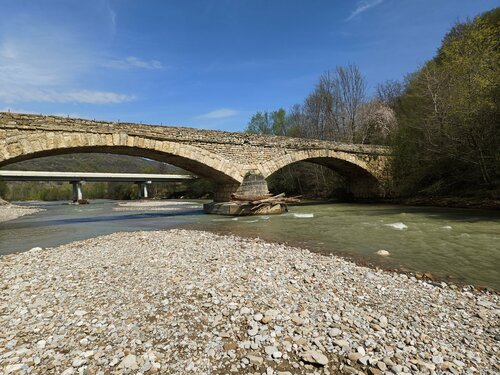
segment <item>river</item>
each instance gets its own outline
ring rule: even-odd
[[[398,269],[421,273],[429,272],[436,276],[449,278],[457,282],[489,287],[500,290],[500,212],[494,211],[401,206],[381,204],[328,204],[306,203],[290,207],[290,212],[277,216],[229,217],[202,214],[201,201],[172,201],[162,212],[140,207],[126,207],[127,211],[117,211],[118,201],[97,200],[88,205],[69,205],[58,202],[34,204],[43,207],[46,211],[0,224],[0,255],[24,251],[36,246],[49,247],[119,231],[154,230],[183,227],[254,237],[276,242],[283,242],[321,252],[346,256],[360,262],[390,269]],[[385,257],[375,254],[378,250],[387,250],[391,254]]]

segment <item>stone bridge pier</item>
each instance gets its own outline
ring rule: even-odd
[[[245,174],[241,183],[217,184],[214,193],[214,202],[226,202],[231,200],[231,194],[235,193],[246,196],[261,196],[269,193],[268,185],[266,179],[262,175],[255,171],[251,172],[250,171]]]

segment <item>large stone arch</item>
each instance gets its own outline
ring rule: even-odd
[[[84,133],[34,132],[28,135],[24,134],[16,139],[11,139],[4,147],[0,147],[0,167],[16,162],[40,157],[74,153],[108,153],[121,154],[149,158],[178,166],[199,176],[213,180],[217,185],[216,200],[225,200],[223,196],[217,196],[230,190],[234,191],[243,179],[240,168],[232,162],[219,155],[198,147],[164,140],[157,140],[141,136],[131,135],[124,133],[105,134],[93,133]]]
[[[303,150],[295,152],[291,152],[271,160],[261,165],[259,170],[263,177],[267,178],[279,170],[288,165],[299,162],[304,161],[322,165],[336,171],[347,179],[349,186],[350,193],[357,198],[369,198],[379,196],[383,194],[382,183],[384,179],[383,170],[383,160],[378,161],[376,156],[365,154],[357,154],[340,151],[326,149],[324,150]]]

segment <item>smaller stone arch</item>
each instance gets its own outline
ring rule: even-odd
[[[339,173],[348,180],[349,191],[355,198],[371,198],[383,195],[382,183],[383,178],[381,165],[382,161],[371,155],[350,153],[339,151],[325,149],[327,150],[302,150],[295,152],[289,152],[276,158],[264,163],[260,166],[259,170],[262,175],[266,179],[274,173],[286,166],[298,162],[305,161],[325,166]]]

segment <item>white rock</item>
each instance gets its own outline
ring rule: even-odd
[[[253,318],[256,321],[261,321],[263,318],[263,314],[259,313],[258,313],[254,315]]]
[[[21,363],[22,364],[7,365],[5,368],[5,374],[12,374],[20,371],[27,367],[26,365]]]
[[[339,329],[337,328],[333,328],[328,331],[328,335],[331,337],[335,337],[341,335],[342,333],[343,332]]]
[[[39,341],[38,341],[36,345],[37,345],[37,348],[42,349],[44,349],[46,345],[46,340],[41,340]]]
[[[251,310],[247,307],[242,307],[240,310],[240,314],[243,315],[247,315],[251,313]]]
[[[274,353],[278,351],[277,347],[273,346],[267,346],[263,349],[265,349],[266,354],[271,356]]]
[[[82,366],[86,364],[87,363],[87,359],[83,358],[75,358],[72,362],[72,367],[73,367],[77,368]]]
[[[379,250],[375,253],[381,256],[386,256],[390,255],[389,251],[385,250]]]
[[[139,369],[138,362],[137,364],[137,359],[136,355],[130,354],[123,358],[119,366],[119,368],[121,368],[131,370],[135,370]]]

